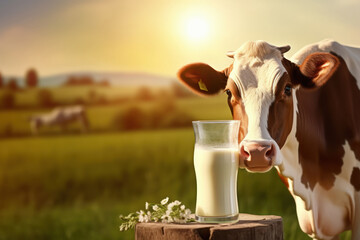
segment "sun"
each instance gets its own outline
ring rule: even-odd
[[[186,35],[189,40],[193,42],[199,42],[205,40],[206,36],[207,38],[209,34],[209,23],[205,17],[201,16],[191,16],[186,19],[186,26],[185,24],[186,31]]]

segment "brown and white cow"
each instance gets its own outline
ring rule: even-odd
[[[300,228],[314,239],[337,239],[340,233],[346,230],[352,230],[352,240],[360,240],[360,49],[342,45],[334,41],[326,40],[321,42],[305,47],[288,60],[282,56],[290,47],[275,47],[263,41],[247,42],[236,51],[228,54],[234,61],[230,66],[222,71],[217,71],[208,65],[201,63],[196,63],[184,66],[178,73],[179,79],[197,93],[204,95],[216,94],[222,89],[228,94],[228,103],[234,119],[242,120],[239,135],[240,166],[252,172],[265,172],[275,166],[295,200]]]

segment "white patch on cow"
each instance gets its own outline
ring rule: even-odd
[[[248,42],[241,46],[234,54],[233,70],[230,74],[229,78],[232,79],[240,91],[244,106],[249,120],[248,123],[248,133],[243,140],[260,141],[271,141],[277,149],[277,152],[280,152],[276,143],[271,137],[267,129],[268,116],[270,107],[275,98],[275,92],[276,86],[280,78],[286,71],[281,62],[282,58],[281,52],[275,47],[263,41],[258,41],[254,42]],[[275,164],[280,164],[281,160],[280,158],[275,159]]]
[[[331,40],[324,40],[317,43],[306,46],[292,56],[291,61],[295,63],[300,65],[305,59],[309,54],[317,52],[333,52],[342,57],[344,60],[350,72],[355,78],[357,81],[357,85],[360,90],[360,48],[348,46],[343,45],[335,41]]]

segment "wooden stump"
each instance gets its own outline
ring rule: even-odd
[[[278,216],[264,216],[245,214],[240,214],[238,222],[231,224],[203,224],[199,223],[177,224],[155,223],[139,223],[136,225],[135,236],[135,240],[213,240],[233,240],[237,239],[248,240],[283,240],[283,231],[282,218]]]

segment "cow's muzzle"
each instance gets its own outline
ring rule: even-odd
[[[252,172],[265,172],[271,169],[274,164],[276,157],[276,147],[272,141],[255,141],[243,140],[240,145],[240,152],[239,156],[240,160],[240,167],[246,168],[248,170]]]

